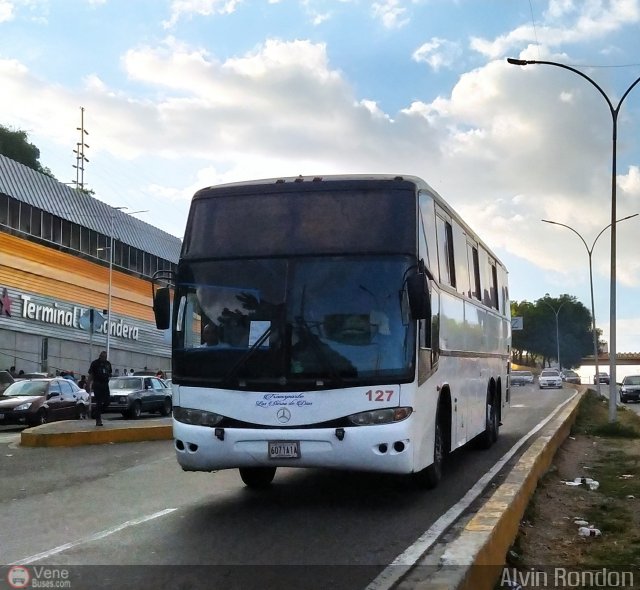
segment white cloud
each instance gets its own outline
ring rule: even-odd
[[[448,67],[455,63],[461,55],[461,47],[456,43],[435,37],[415,50],[411,58],[418,63],[426,63],[435,71]]]
[[[518,51],[528,44],[530,52],[521,52],[537,58],[564,44],[573,44],[601,39],[624,27],[640,22],[640,8],[638,0],[593,0],[577,3],[566,1],[550,2],[549,10],[545,13],[544,20],[534,28],[533,24],[520,26],[511,31],[492,40],[475,37],[471,38],[469,47],[490,58],[496,58],[504,55],[510,51]]]
[[[242,0],[173,0],[171,4],[171,14],[169,20],[163,23],[166,28],[170,28],[176,24],[181,18],[185,17],[189,18],[195,14],[201,16],[210,16],[216,14],[229,14],[234,12]]]
[[[0,0],[0,23],[4,22],[8,22],[14,18],[14,3],[9,0]]]
[[[374,2],[372,6],[372,11],[374,18],[380,19],[384,27],[389,28],[400,28],[406,25],[409,21],[407,17],[405,17],[406,11],[400,0],[384,0],[382,1]]]
[[[640,167],[636,165],[630,167],[628,173],[625,175],[617,175],[617,183],[621,190],[631,196],[635,197],[635,198],[640,205]]]

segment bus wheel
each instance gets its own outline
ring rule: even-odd
[[[484,450],[489,449],[498,438],[499,430],[498,407],[497,409],[496,398],[493,394],[488,397],[486,408],[485,431],[480,434],[478,441],[479,447]]]
[[[241,478],[247,487],[255,489],[262,489],[268,487],[274,479],[276,471],[276,467],[254,467],[250,468],[239,468]]]
[[[441,414],[440,411],[436,420],[434,438],[434,454],[433,463],[422,470],[414,474],[414,479],[418,486],[427,489],[432,489],[436,487],[442,479],[444,462],[446,453]]]

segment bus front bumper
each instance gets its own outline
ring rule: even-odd
[[[401,474],[412,473],[414,451],[407,421],[383,425],[362,426],[339,429],[332,428],[314,429],[252,429],[230,428],[220,429],[184,424],[173,419],[174,444],[178,462],[185,471],[213,471],[223,469],[245,467],[312,467]],[[270,441],[296,443],[300,455],[296,458],[269,458]]]

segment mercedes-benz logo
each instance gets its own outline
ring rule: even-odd
[[[286,423],[290,420],[291,416],[291,414],[289,410],[285,408],[280,408],[277,412],[276,416],[278,421],[281,423]]]

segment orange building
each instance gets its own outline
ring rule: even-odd
[[[15,367],[16,371],[54,373],[58,371],[74,371],[75,375],[86,374],[90,361],[107,348],[113,368],[121,373],[126,369],[170,370],[170,334],[156,330],[152,309],[151,277],[156,270],[174,270],[180,251],[180,239],[80,191],[0,155],[0,370]],[[108,336],[106,317],[111,310],[110,332]]]

